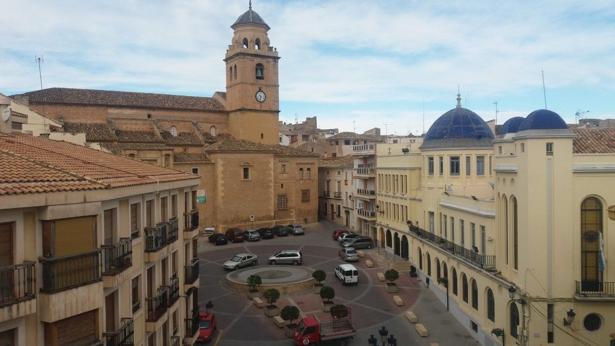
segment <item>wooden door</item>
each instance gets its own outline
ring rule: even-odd
[[[168,284],[168,258],[164,258],[161,262],[161,268],[162,282],[162,286],[167,286]]]
[[[105,307],[106,329],[107,332],[111,332],[115,331],[117,327],[116,320],[115,298],[116,292],[106,295],[105,302]]]
[[[0,226],[0,267],[5,266],[9,266],[14,264],[13,259],[13,246],[14,248],[13,239],[13,223],[2,223]]]
[[[15,334],[15,329],[10,329],[12,330],[5,331],[0,333],[0,346],[12,346],[16,345]]]
[[[154,291],[154,282],[155,284],[154,277],[154,267],[150,267],[147,271],[147,298],[151,298],[155,295],[153,293]]]

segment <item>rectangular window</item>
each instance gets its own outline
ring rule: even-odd
[[[305,179],[311,179],[311,168],[306,168],[306,174]]]
[[[523,143],[521,143],[521,152],[525,152],[525,144]]]
[[[288,208],[287,203],[288,203],[288,199],[286,194],[278,194],[277,199],[278,210],[285,210]]]
[[[434,174],[434,157],[428,157],[428,174],[431,176],[435,175]]]
[[[130,204],[130,224],[131,238],[134,239],[140,237],[141,220],[140,210],[141,211],[140,203]]]
[[[350,145],[351,141],[350,143],[350,140],[344,140],[344,145]]]
[[[286,174],[286,164],[282,164],[281,167],[281,172],[279,173],[283,174]]]
[[[335,207],[338,207],[336,208],[336,212],[338,219],[341,215],[341,206],[339,204]]]
[[[441,155],[439,158],[439,175],[442,176],[444,171],[444,159]]]
[[[141,290],[140,275],[132,279],[132,308],[133,314],[140,309],[141,303]]]
[[[446,214],[444,215],[443,216],[443,221],[444,231],[443,229],[444,234],[444,238],[447,239],[448,239],[448,227],[447,229],[448,218]]]
[[[450,175],[454,176],[458,176],[460,173],[460,157],[458,156],[454,156],[450,157]]]
[[[432,233],[434,233],[434,222],[435,216],[434,212],[429,211],[431,212],[428,213],[429,217],[429,231]]]
[[[455,221],[454,217],[452,217],[450,218],[450,222],[451,228],[450,226],[451,231],[452,241],[454,244],[455,240]]]
[[[178,272],[178,262],[177,264],[178,256],[178,251],[174,251],[171,255],[171,276],[176,276],[178,275],[177,270]]]
[[[469,176],[471,175],[471,158],[470,156],[466,156],[466,168],[465,166],[466,175]]]
[[[488,165],[489,170],[488,172],[490,176],[492,173],[492,157],[490,154],[489,159],[489,167]]]
[[[199,169],[197,168],[192,168],[192,170],[191,170],[193,174],[198,175],[199,173]]]
[[[476,161],[476,174],[479,176],[484,176],[485,161],[485,157],[483,156],[477,156]]]
[[[173,217],[177,217],[178,215],[178,206],[177,195],[172,195],[171,198],[171,216]]]
[[[168,209],[167,211],[168,205],[168,198],[166,197],[161,197],[160,200],[160,208],[161,222],[164,222],[168,220]]]
[[[476,228],[474,223],[471,223],[471,244],[473,249],[477,248],[476,247]]]
[[[301,201],[304,202],[309,202],[310,200],[310,190],[308,189],[303,189],[305,190],[301,190]]]
[[[501,155],[502,153],[502,146],[498,146],[498,154]]]
[[[116,230],[117,218],[117,208],[112,208],[114,209],[109,209],[104,211],[104,237],[103,241],[105,245],[112,245],[113,243],[114,234],[118,231]]]
[[[243,180],[249,180],[250,178],[250,168],[248,167],[243,167]]]
[[[554,343],[554,304],[547,304],[547,338],[548,338],[547,342],[550,343]]]
[[[549,156],[553,156],[553,143],[549,142],[550,143],[546,143],[546,155]]]
[[[484,255],[486,254],[486,231],[485,226],[481,225],[480,227],[481,235],[481,242],[480,253]]]
[[[148,227],[152,227],[155,223],[154,219],[153,206],[153,200],[149,200],[147,201],[146,202],[146,226]]]
[[[464,220],[460,220],[460,243],[462,247],[465,247],[465,224]]]

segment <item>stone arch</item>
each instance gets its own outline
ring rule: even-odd
[[[400,238],[397,232],[395,232],[394,237],[394,254],[398,256],[400,255]]]
[[[386,246],[390,248],[392,247],[392,236],[391,231],[387,229],[386,234]]]
[[[409,251],[410,249],[408,239],[404,234],[401,239],[401,257],[405,259],[408,259],[409,257]]]

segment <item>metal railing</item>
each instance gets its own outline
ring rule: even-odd
[[[132,318],[122,318],[120,327],[117,331],[103,333],[105,340],[105,346],[130,346],[134,345],[134,324]]]
[[[180,291],[179,283],[179,279],[176,274],[170,279],[169,286],[169,293],[168,306],[171,307],[179,298],[179,289]]]
[[[365,144],[363,145],[354,145],[353,147],[353,151],[356,152],[367,152],[369,151],[374,152],[375,150],[375,145],[373,144]]]
[[[162,224],[158,224],[157,226],[153,227],[145,227],[145,252],[153,252],[157,251],[161,249],[167,245],[167,229],[166,225]]]
[[[323,191],[322,196],[323,194],[323,197],[329,198],[331,194],[330,191],[326,190],[328,191]]]
[[[147,312],[147,322],[155,322],[167,311],[168,305],[169,291],[167,286],[162,286],[156,291],[156,296],[152,297],[146,298]]]
[[[593,281],[576,281],[576,294],[580,296],[597,297],[615,297],[615,282]]]
[[[178,239],[178,221],[177,217],[176,217],[169,219],[170,220],[166,223],[167,225],[167,243],[170,244],[174,242]]]
[[[77,287],[102,280],[102,271],[101,250],[98,249],[91,252],[68,256],[48,258],[44,256],[38,260],[42,263],[43,273],[43,283],[41,291],[47,293],[52,293]]]
[[[185,319],[186,333],[186,337],[192,337],[195,335],[199,328],[199,315],[198,310],[193,310],[192,317],[186,318]]]
[[[376,193],[375,190],[365,189],[357,189],[357,194],[365,196],[368,196],[375,197]]]
[[[376,216],[376,212],[371,210],[363,209],[359,208],[361,209],[357,209],[358,216],[359,215],[368,218],[375,218]]]
[[[376,170],[374,169],[376,168],[371,168],[367,167],[369,168],[355,168],[355,173],[358,175],[375,175]]]
[[[35,269],[35,262],[26,261],[24,263],[15,265],[0,267],[0,307],[11,305],[23,301],[35,298],[35,280],[36,276]]]
[[[103,275],[117,275],[132,265],[132,242],[130,238],[120,238],[118,244],[114,245],[102,245],[103,263]]]
[[[199,277],[199,260],[198,258],[194,258],[191,260],[191,264],[187,265],[185,265],[185,284],[189,285],[194,283]]]
[[[334,192],[334,198],[341,198],[341,192]]]
[[[480,268],[491,271],[496,270],[496,255],[488,255],[480,254],[474,250],[467,249],[435,234],[424,230],[415,226],[410,226],[410,232],[422,239],[426,240],[458,257],[462,258],[474,265]]]
[[[138,227],[137,229],[135,229],[131,230],[131,239],[135,239],[139,238],[140,234],[140,231]]]

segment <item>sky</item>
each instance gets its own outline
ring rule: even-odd
[[[455,106],[458,87],[461,92],[463,106],[473,110],[487,120],[496,118],[496,101],[499,123],[513,116],[524,116],[536,109],[545,108],[541,70],[545,78],[547,108],[556,111],[569,123],[575,122],[575,112],[585,112],[584,117],[615,118],[615,2],[611,0],[482,1],[320,0],[253,0],[253,7],[270,26],[269,38],[280,54],[280,119],[287,122],[301,121],[307,116],[317,116],[319,127],[363,131],[377,126],[388,134],[419,134],[430,126],[437,117]],[[40,89],[36,56],[42,56],[43,87],[66,87],[134,91],[206,96],[225,89],[224,54],[232,36],[231,24],[248,8],[248,0],[107,0],[103,1],[41,0],[0,0],[2,34],[0,38],[0,92],[8,95]]]

